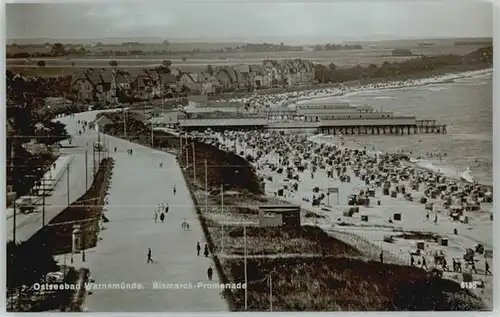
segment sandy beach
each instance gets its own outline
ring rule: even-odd
[[[380,247],[389,261],[399,264],[421,266],[425,260],[426,266],[444,267],[436,258],[445,258],[447,263],[443,276],[461,283],[462,275],[451,269],[451,262],[460,261],[464,272],[472,271],[463,258],[468,249],[475,249],[479,243],[486,249],[492,250],[492,194],[489,188],[458,181],[431,170],[427,170],[408,161],[408,155],[377,153],[349,147],[340,140],[323,136],[289,136],[277,133],[245,132],[226,132],[222,134],[213,132],[200,135],[208,141],[217,138],[225,151],[233,151],[244,157],[251,157],[258,174],[264,181],[266,195],[300,205],[303,211],[302,218],[303,224],[317,225],[336,238],[362,249],[367,241]],[[476,254],[473,278],[486,286],[476,292],[490,306],[492,302],[492,276],[485,273],[486,261],[491,267],[493,260],[486,252]],[[359,200],[355,205],[348,202],[355,198]],[[475,197],[478,189],[481,193],[482,198]]]

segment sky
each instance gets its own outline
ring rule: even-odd
[[[279,40],[304,43],[328,40],[334,41],[355,40],[374,40],[399,38],[491,37],[493,32],[493,12],[491,3],[484,1],[463,0],[429,1],[366,1],[337,2],[325,0],[294,1],[268,0],[168,0],[156,2],[144,1],[130,1],[63,3],[12,3],[6,5],[6,26],[7,38],[95,39],[102,38],[156,38],[172,40],[239,41]]]

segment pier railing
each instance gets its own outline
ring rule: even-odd
[[[438,120],[428,119],[423,119],[419,120],[416,120],[416,125],[419,132],[420,133],[439,133],[446,134],[447,132],[447,128],[446,124],[440,124],[436,121]]]

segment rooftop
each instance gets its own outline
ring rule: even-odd
[[[183,127],[199,127],[234,126],[266,126],[268,123],[267,119],[261,118],[215,118],[213,119],[191,119],[179,120],[180,126]]]

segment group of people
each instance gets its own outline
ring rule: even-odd
[[[204,245],[204,256],[207,257],[208,257],[209,253],[208,245],[206,242]],[[197,242],[197,247],[196,245],[197,252],[197,256],[200,256],[201,246],[199,242]]]
[[[151,248],[148,248],[146,263],[154,263],[154,261],[152,258],[152,252]],[[213,277],[213,270],[211,266],[211,264],[207,270],[207,274],[208,280],[210,280],[211,281]],[[206,242],[204,245],[204,251],[203,253],[205,257],[208,257],[209,255],[209,250],[208,245]],[[196,248],[197,252],[197,256],[200,256],[201,248],[200,242],[197,242]]]
[[[154,212],[153,219],[154,217],[154,222],[157,223],[158,219],[159,218],[162,223],[164,222],[166,215],[169,211],[169,206],[163,202],[161,202],[157,209]]]
[[[208,280],[210,280],[211,281],[213,277],[213,270],[211,266],[209,266],[209,267],[207,270],[207,274]],[[207,257],[209,256],[209,250],[208,245],[206,242],[204,245],[204,256]],[[199,242],[197,242],[196,248],[197,252],[197,256],[200,256],[201,246]]]

